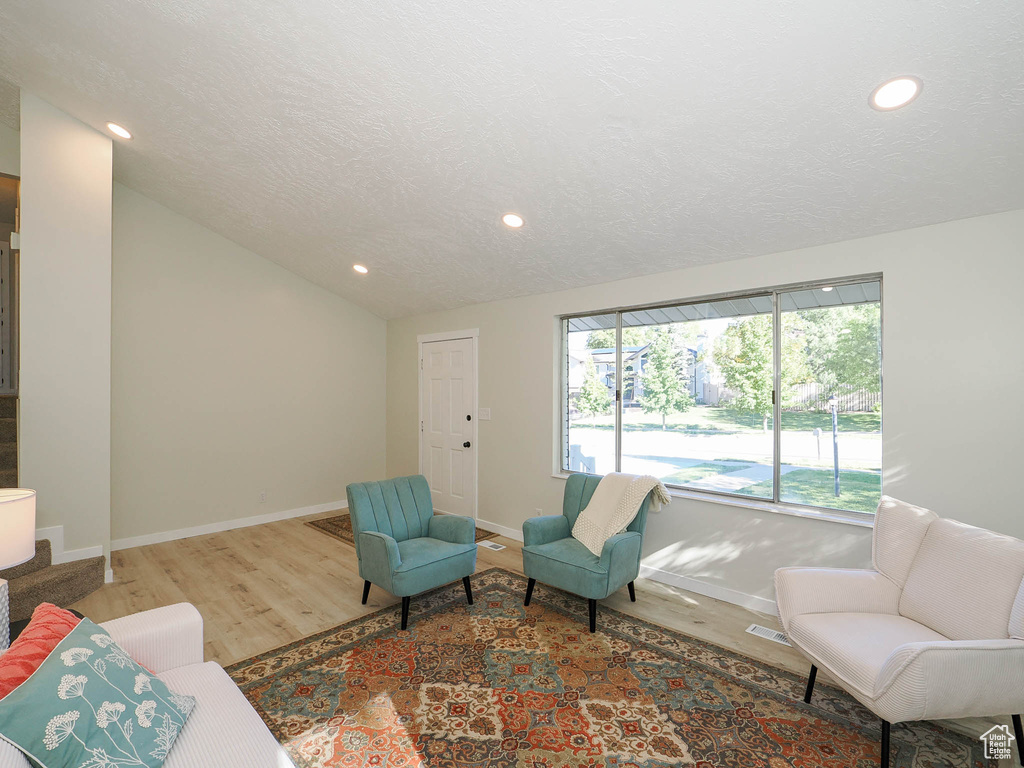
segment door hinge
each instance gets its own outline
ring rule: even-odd
[[[615,398],[616,402],[621,402],[622,398],[622,394],[621,390],[616,390],[615,394]]]
[[[424,421],[421,420],[421,433],[424,432]]]
[[[423,358],[421,358],[420,363],[420,367],[421,371],[422,371],[424,367],[424,363]]]
[[[772,405],[775,405],[776,401],[776,393],[774,389],[772,392]]]

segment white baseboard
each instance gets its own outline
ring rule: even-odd
[[[778,612],[775,601],[769,599],[751,595],[725,587],[711,584],[689,577],[641,564],[640,571],[640,577],[652,580],[661,583],[682,588],[688,591],[734,604],[765,614],[777,616]]]
[[[347,501],[337,501],[300,508],[213,523],[204,525],[113,540],[111,542],[111,551],[114,551],[225,531],[295,518],[330,511],[347,509]]]
[[[64,563],[101,556],[104,554],[102,545],[74,550],[66,551],[62,553],[59,559],[55,557],[52,562],[56,563]]]
[[[114,583],[114,573],[112,568],[107,568],[105,572],[105,583]]]
[[[488,521],[478,519],[475,524],[480,528],[501,535],[519,542],[523,542],[523,536],[521,528],[518,530]]]
[[[54,526],[46,528],[37,528],[36,533],[36,540],[48,539],[51,544],[52,564],[61,564],[103,555],[103,546],[97,546],[65,551],[63,526]]]

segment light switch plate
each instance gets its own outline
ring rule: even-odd
[[[478,419],[481,421],[487,421],[491,419],[491,413],[490,408],[480,408],[478,412]]]

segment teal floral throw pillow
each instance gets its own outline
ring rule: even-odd
[[[99,626],[85,618],[51,653],[30,678],[0,701],[0,735],[21,750],[34,764],[45,768],[126,768],[132,766],[161,767],[195,704],[195,698],[171,692],[165,684],[138,664]]]

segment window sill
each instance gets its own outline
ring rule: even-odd
[[[873,516],[868,516],[861,513],[809,508],[752,499],[746,499],[707,492],[693,491],[678,488],[668,487],[669,497],[686,499],[790,516],[842,524],[865,528],[873,528],[874,524]],[[573,473],[552,473],[552,478],[565,480]]]

